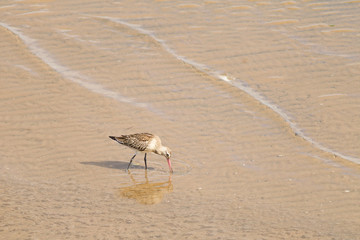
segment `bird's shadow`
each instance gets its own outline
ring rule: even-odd
[[[128,164],[129,164],[128,162],[114,161],[99,161],[97,162],[80,162],[81,164],[88,165],[98,166],[100,167],[116,169],[123,170],[127,170]],[[132,164],[129,169],[143,169],[146,167],[139,165],[134,165]],[[149,167],[148,166],[148,170],[151,170],[155,168]]]

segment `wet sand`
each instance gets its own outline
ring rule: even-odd
[[[271,1],[212,1],[185,3],[179,1],[2,1],[0,5],[0,199],[1,207],[0,236],[5,239],[315,239],[359,239],[360,213],[360,115],[360,73],[359,2]],[[155,155],[148,155],[149,171],[145,172],[141,153],[137,156],[129,174],[125,170],[133,152],[113,142],[108,136],[149,131],[160,136],[164,144],[172,149],[174,174],[170,175],[165,158]]]

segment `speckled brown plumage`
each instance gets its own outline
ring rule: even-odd
[[[148,146],[150,141],[156,137],[152,134],[148,133],[135,133],[137,134],[123,135],[122,135],[118,137],[110,136],[110,138],[118,142],[119,143],[139,151],[144,151],[146,150]]]

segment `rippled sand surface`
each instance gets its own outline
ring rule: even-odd
[[[1,209],[0,236],[7,239],[359,239],[360,213],[360,55],[359,1],[191,1],[59,1],[35,0],[13,1],[5,0],[0,3],[0,198]],[[160,136],[164,144],[172,149],[174,174],[170,175],[165,158],[155,155],[148,156],[148,172],[144,170],[143,156],[138,154],[129,173],[124,170],[134,152],[113,142],[108,136],[150,131]]]

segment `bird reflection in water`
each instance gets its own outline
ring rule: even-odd
[[[129,169],[128,173],[134,185],[126,187],[119,188],[119,195],[122,197],[136,200],[139,204],[151,205],[156,204],[161,202],[166,193],[169,193],[173,191],[173,186],[171,182],[171,175],[169,176],[168,181],[162,182],[149,182],[146,169],[145,172],[145,181],[141,182],[137,182]]]

